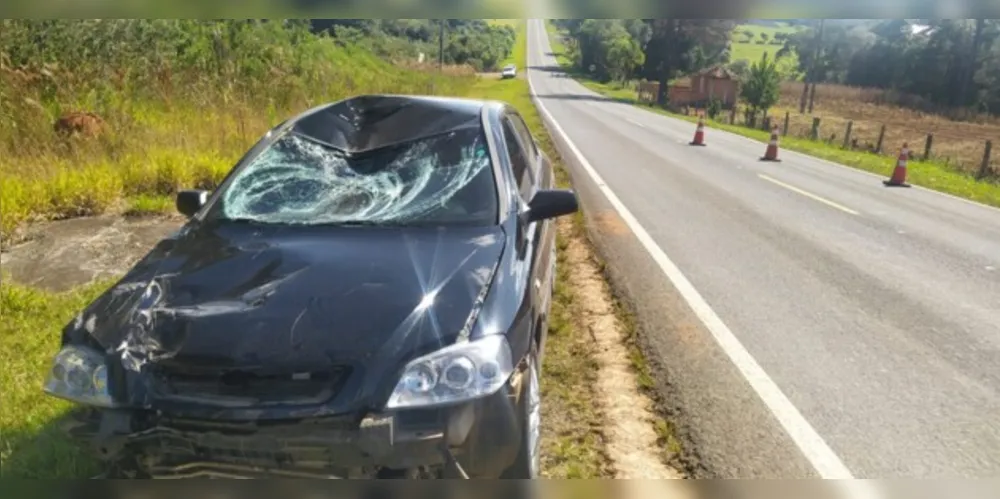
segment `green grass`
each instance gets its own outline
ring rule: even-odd
[[[60,328],[71,320],[80,309],[108,286],[111,282],[102,282],[82,287],[67,293],[53,294],[12,283],[5,275],[0,290],[0,312],[3,318],[0,325],[0,395],[2,399],[0,415],[0,477],[43,478],[83,478],[94,475],[97,468],[88,453],[71,444],[56,427],[55,423],[71,409],[71,404],[43,395],[41,389],[52,356],[58,349]]]
[[[629,359],[642,393],[654,400],[661,402],[652,371],[639,344],[638,331],[633,313],[628,306],[626,301],[613,296],[615,315],[624,332],[629,353]],[[654,427],[663,450],[663,459],[671,464],[684,452],[672,422],[661,416],[655,416]],[[578,80],[590,89],[603,95],[629,102],[635,102],[635,91],[615,83],[610,84],[595,82],[578,76]],[[560,66],[567,70],[572,70],[572,60],[566,53],[566,48],[557,35],[557,29],[550,23],[546,23],[546,28],[550,38],[550,46]],[[573,219],[573,234],[587,243],[595,259],[600,263],[602,274],[608,279],[607,267],[594,252],[593,244],[588,239],[584,214],[581,210]],[[546,143],[544,147],[549,157],[559,158],[558,153],[553,147],[537,113],[534,109],[534,115],[529,123],[536,136],[545,137]],[[560,160],[558,172],[568,186],[568,175]]]
[[[72,406],[44,395],[41,386],[52,356],[58,348],[60,330],[86,304],[112,283],[105,281],[80,287],[68,293],[54,294],[12,283],[5,277],[0,288],[0,363],[4,368],[0,373],[0,473],[3,478],[79,478],[91,476],[99,469],[91,455],[72,444],[54,425]],[[558,273],[542,384],[546,421],[543,435],[545,476],[559,478],[605,478],[609,476],[601,431],[603,423],[592,393],[598,371],[587,335],[580,333],[576,320],[582,312],[573,291],[567,284],[568,265],[561,264]],[[107,172],[92,175],[91,180],[117,178],[113,197],[127,201],[127,212],[136,214],[172,212],[173,197],[165,194],[181,186],[195,185],[211,177],[198,174],[204,170],[184,168],[206,153],[193,148],[182,155],[168,155],[145,162],[136,161],[134,169],[147,168],[151,171],[124,178],[114,175],[127,170],[120,165],[106,164]],[[530,97],[527,81],[480,78],[466,88],[462,95],[507,101],[517,108],[539,140],[539,144],[555,161],[560,184],[566,186],[569,181]],[[519,24],[519,39],[512,57],[521,68],[527,62],[524,22]],[[51,199],[60,199],[57,188],[41,182],[36,185]],[[560,240],[558,258],[565,263],[565,241]],[[224,160],[218,159],[210,171],[223,170]]]
[[[29,49],[19,42],[47,32],[34,23],[6,20],[4,26],[12,35],[0,47],[0,52],[22,50],[35,59],[66,57],[71,62],[51,69],[15,71],[0,66],[0,240],[5,247],[17,241],[22,228],[31,221],[103,214],[129,205],[127,198],[173,196],[181,187],[213,188],[258,136],[285,118],[324,102],[331,102],[359,92],[381,93],[465,95],[476,78],[406,69],[357,46],[343,46],[307,33],[282,33],[273,22],[262,28],[249,28],[230,49],[230,60],[219,62],[213,51],[205,48],[188,56],[205,60],[196,64],[180,57],[153,74],[146,41],[126,38],[116,41],[127,54],[73,52],[75,37],[91,42],[88,27],[117,23],[127,25],[133,21],[108,21],[104,24],[61,22],[52,31],[51,46]],[[97,112],[106,122],[105,132],[98,137],[64,140],[52,131],[53,120],[69,110]],[[178,22],[195,47],[209,43],[212,37],[195,28],[192,20],[155,20],[152,27]],[[166,44],[176,42],[158,34],[156,39]],[[215,66],[224,62],[232,67],[215,70]],[[102,31],[92,37],[116,35]],[[144,199],[138,208],[150,207]]]
[[[769,58],[774,58],[783,45],[759,44],[760,34],[765,33],[772,40],[777,33],[794,33],[800,29],[786,25],[778,27],[743,24],[737,26],[732,35],[730,61],[744,60],[752,63],[760,60],[764,53],[768,53]],[[796,76],[797,56],[793,53],[780,58],[779,68],[780,74],[790,77]],[[745,42],[746,37],[742,32],[746,30],[753,31],[753,37],[750,42]]]
[[[913,184],[1000,208],[1000,184],[980,181],[943,163],[935,161],[925,161],[913,159],[908,162],[908,181]],[[894,167],[894,160],[886,156],[868,152],[847,150],[833,144],[796,137],[782,137],[780,147],[888,177]],[[568,60],[564,58],[559,62],[576,80],[589,89],[602,95],[634,104],[648,110],[694,123],[697,118],[638,103],[633,90],[593,81],[573,70]],[[761,141],[763,146],[769,139],[769,132],[707,119],[706,126],[730,132]],[[553,45],[554,51],[560,50]]]
[[[127,216],[135,216],[161,214],[170,214],[176,212],[175,198],[169,196],[141,194],[128,199],[128,208],[123,214]]]
[[[746,44],[733,42],[732,50],[731,61],[744,60],[751,62],[759,61],[766,52],[769,59],[774,59],[782,46]],[[797,75],[797,57],[794,53],[779,58],[778,69],[779,73],[785,77],[794,79]]]

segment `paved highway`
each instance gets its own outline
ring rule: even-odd
[[[697,452],[704,477],[1000,477],[1000,211],[923,189],[887,189],[876,176],[786,150],[781,163],[759,163],[765,144],[708,128],[705,147],[690,147],[695,125],[600,97],[558,71],[541,20],[529,20],[528,78],[573,175],[599,248],[610,264],[613,278],[634,304],[647,349],[670,409],[677,410],[683,436]]]

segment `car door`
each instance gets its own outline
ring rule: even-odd
[[[536,320],[541,320],[544,325],[550,306],[554,281],[555,245],[553,220],[539,222],[532,222],[522,231],[525,249],[521,256],[524,260],[524,264],[530,271],[527,277],[527,291],[533,305]],[[551,187],[551,172],[549,167],[524,121],[516,111],[510,110],[504,117],[504,133],[508,141],[513,141],[509,148],[514,149],[517,144],[515,153],[524,166],[524,173],[517,173],[521,166],[515,167],[519,194],[518,202],[524,210],[538,189]]]

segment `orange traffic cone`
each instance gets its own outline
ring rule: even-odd
[[[898,157],[896,165],[890,179],[883,181],[885,186],[910,187],[910,185],[906,183],[907,167],[907,163],[909,155],[908,144],[904,143]]]
[[[695,146],[705,146],[704,139],[704,116],[700,114],[699,118],[693,141],[689,144]]]
[[[771,137],[764,156],[759,159],[762,161],[767,161],[778,162],[782,161],[778,157],[779,142],[778,137],[778,126],[776,125],[772,127]]]

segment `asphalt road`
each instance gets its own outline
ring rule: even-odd
[[[1000,211],[923,189],[887,189],[876,176],[782,149],[782,163],[760,163],[765,144],[717,130],[707,129],[707,147],[690,147],[694,125],[600,97],[558,71],[541,20],[529,23],[529,80],[571,171],[598,248],[607,261],[615,284],[634,305],[647,354],[654,363],[667,408],[674,411],[704,477],[1000,477]]]

